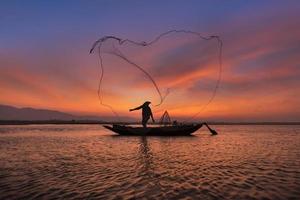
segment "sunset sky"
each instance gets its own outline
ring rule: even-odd
[[[149,41],[163,32],[173,29],[197,31],[205,36],[219,35],[223,42],[223,71],[220,86],[213,101],[198,115],[198,119],[206,119],[220,121],[300,121],[300,2],[295,0],[244,1],[130,1],[0,1],[0,104],[24,107],[51,109],[82,115],[112,115],[109,109],[100,105],[97,94],[100,71],[97,54],[88,54],[93,42],[105,35],[113,35],[124,39],[128,38],[137,41]],[[157,82],[163,93],[169,88],[171,92],[162,106],[152,108],[157,119],[164,110],[168,110],[171,116],[189,117],[201,109],[211,96],[218,75],[217,44],[212,42],[193,41],[186,35],[173,35],[150,48],[126,49],[131,58],[145,67]],[[151,84],[138,70],[117,58],[107,57],[104,61],[106,71],[103,83],[103,94],[104,102],[111,105],[120,115],[137,117],[139,113],[129,113],[128,109],[136,106],[149,99],[155,104],[159,102],[158,96]]]

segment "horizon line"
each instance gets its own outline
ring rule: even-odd
[[[55,124],[60,125],[67,124],[116,124],[137,125],[142,123],[136,121],[134,122],[111,121],[91,120],[62,120],[53,119],[49,120],[0,120],[0,125],[32,125]],[[208,123],[212,125],[300,125],[300,121],[291,121],[287,122],[279,121],[275,122],[267,121],[260,122],[258,121],[239,122],[227,121],[229,122],[221,121],[206,121],[206,123]],[[158,123],[148,123],[151,125],[161,125]],[[199,121],[194,121],[187,124],[198,123],[199,123]]]

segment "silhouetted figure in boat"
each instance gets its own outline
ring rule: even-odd
[[[150,118],[151,117],[154,124],[155,121],[153,117],[153,115],[150,107],[148,106],[152,103],[148,101],[147,101],[142,105],[133,109],[128,110],[131,111],[142,109],[142,122],[143,128],[144,126],[146,129],[147,125],[146,125],[148,121]]]

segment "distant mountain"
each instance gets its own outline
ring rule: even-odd
[[[57,111],[51,110],[42,109],[26,108],[18,108],[11,106],[4,105],[0,105],[0,120],[73,120],[78,119],[78,116],[74,116],[74,115]]]
[[[108,121],[116,121],[116,118],[114,117],[105,116],[101,117],[93,116],[78,116],[71,114],[53,110],[42,109],[28,108],[30,107],[23,108],[19,108],[11,106],[5,105],[0,105],[0,120],[35,120],[33,121],[40,120],[87,120]],[[135,121],[134,119],[125,117],[122,117],[121,120],[124,121]]]

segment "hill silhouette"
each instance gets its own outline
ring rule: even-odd
[[[22,120],[31,121],[35,121],[56,120],[69,121],[74,120],[78,121],[83,120],[102,121],[100,122],[109,121],[116,121],[115,117],[107,116],[80,116],[67,113],[54,110],[43,109],[39,109],[27,107],[23,108],[18,108],[13,106],[5,105],[0,105],[0,120],[18,121]],[[122,117],[121,119],[125,121],[135,121],[135,119],[127,117]]]

